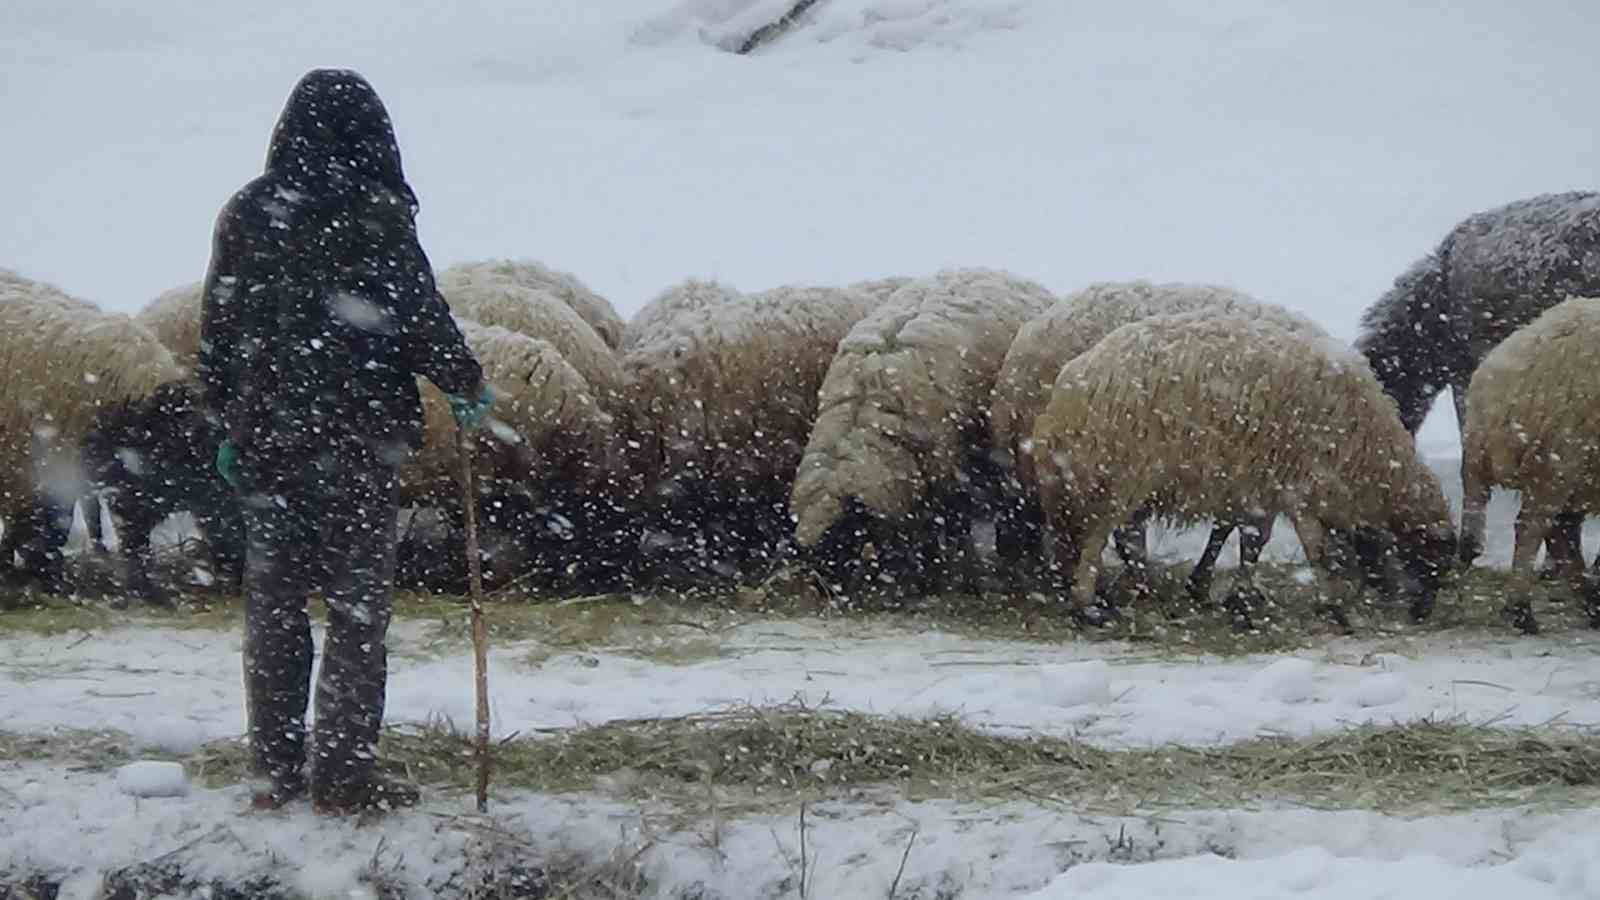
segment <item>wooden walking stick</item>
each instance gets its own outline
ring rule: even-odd
[[[476,506],[477,494],[473,464],[474,443],[466,426],[458,424],[457,440],[463,486],[472,642],[474,650],[476,705],[476,738],[475,753],[477,765],[476,800],[478,813],[487,812],[487,793],[490,774],[490,718],[487,673],[488,638],[484,615],[482,577],[477,528]]]

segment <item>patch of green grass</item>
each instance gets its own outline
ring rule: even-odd
[[[14,607],[0,611],[0,635],[12,634],[49,636],[78,632],[91,632],[133,625],[152,627],[222,630],[237,626],[242,620],[242,611],[238,599],[219,596],[180,601],[174,608],[164,608],[132,603],[126,609],[114,609],[105,600],[82,600],[31,593],[19,599]]]
[[[496,785],[550,791],[588,790],[623,776],[632,794],[694,802],[708,784],[782,798],[845,787],[897,785],[915,797],[989,797],[1007,793],[1096,806],[1232,806],[1287,800],[1329,807],[1391,810],[1472,808],[1537,800],[1587,802],[1593,795],[1572,792],[1600,784],[1600,744],[1588,737],[1548,731],[1508,730],[1443,723],[1360,729],[1310,740],[1262,739],[1216,748],[1167,747],[1151,750],[1107,750],[1064,739],[1002,737],[972,730],[950,719],[914,720],[777,708],[616,723],[499,743],[494,752]],[[381,748],[386,767],[426,784],[468,789],[473,775],[471,738],[447,727],[389,729]],[[212,745],[188,761],[196,775],[214,784],[242,779],[248,770],[248,754],[240,741]],[[118,758],[97,735],[97,756]]]
[[[1588,805],[1600,797],[1600,742],[1587,733],[1549,729],[1507,729],[1450,722],[1419,722],[1400,726],[1356,728],[1311,739],[1263,738],[1222,746],[1111,750],[1064,738],[1003,736],[975,730],[949,718],[904,719],[782,705],[663,719],[630,720],[501,741],[493,750],[493,785],[550,792],[601,791],[693,809],[713,799],[724,809],[762,808],[870,788],[891,787],[910,799],[1030,799],[1111,813],[1183,807],[1252,807],[1289,802],[1327,808],[1430,812],[1525,804]],[[386,729],[380,751],[385,769],[433,787],[470,791],[476,771],[471,736],[442,725]],[[25,758],[66,758],[64,747],[105,765],[125,758],[114,737],[95,732],[81,738],[23,738],[0,738],[0,749],[18,748]],[[249,772],[249,756],[243,741],[216,742],[184,760],[193,776],[213,786],[242,780]]]
[[[727,650],[716,638],[719,633],[750,620],[747,615],[712,604],[694,606],[624,593],[569,598],[522,601],[495,599],[485,602],[486,623],[492,645],[525,641],[538,642],[528,654],[532,663],[561,652],[600,651],[636,656],[670,664],[681,664],[720,656]],[[397,603],[396,616],[433,622],[423,652],[450,652],[470,644],[470,606],[462,599],[424,595],[405,595]]]
[[[760,585],[679,592],[623,593],[576,597],[504,593],[492,595],[486,605],[491,643],[530,642],[526,655],[533,664],[558,653],[603,652],[637,656],[668,664],[687,664],[732,653],[721,637],[731,629],[759,622],[806,620],[851,631],[885,632],[936,629],[981,639],[1062,642],[1076,640],[1125,642],[1152,656],[1236,655],[1277,652],[1315,645],[1341,633],[1318,612],[1318,587],[1304,566],[1276,563],[1258,566],[1256,581],[1268,601],[1254,611],[1254,629],[1240,633],[1220,608],[1197,608],[1182,589],[1188,566],[1154,567],[1149,596],[1122,599],[1123,619],[1101,629],[1077,624],[1056,585],[1043,577],[1002,589],[908,597],[891,589],[846,595],[800,565],[782,567]],[[56,634],[98,631],[132,624],[182,628],[236,628],[242,618],[238,597],[190,589],[172,610],[134,604],[119,612],[102,601],[78,602],[36,594],[7,594],[13,609],[0,602],[0,634]],[[1367,590],[1348,611],[1357,637],[1412,637],[1454,630],[1516,637],[1500,614],[1512,585],[1508,571],[1476,568],[1449,577],[1439,594],[1433,618],[1413,624],[1403,604],[1386,604]],[[407,642],[405,652],[424,656],[458,652],[470,642],[470,610],[463,598],[403,592],[396,595],[396,619],[429,624],[420,647]],[[1560,581],[1543,581],[1535,589],[1535,608],[1546,635],[1590,634],[1581,604]],[[1213,597],[1220,598],[1232,586],[1232,570],[1219,571]],[[1114,570],[1106,585],[1117,593]]]
[[[1101,628],[1075,622],[1059,587],[1046,578],[1022,578],[1023,584],[1004,589],[910,597],[890,590],[844,595],[826,586],[814,575],[798,567],[781,571],[757,588],[748,589],[723,602],[777,616],[824,616],[918,628],[935,628],[982,639],[1058,642],[1074,640],[1127,642],[1155,656],[1233,656],[1287,651],[1315,645],[1344,633],[1319,611],[1320,591],[1307,566],[1270,562],[1257,566],[1255,581],[1267,601],[1252,610],[1252,630],[1240,632],[1218,604],[1199,608],[1183,589],[1190,563],[1173,566],[1152,566],[1149,595],[1130,597],[1116,569],[1102,580],[1102,593],[1114,597],[1123,618]],[[1476,568],[1447,576],[1439,592],[1434,613],[1426,622],[1413,623],[1405,603],[1386,603],[1373,590],[1363,590],[1347,609],[1354,636],[1380,638],[1464,631],[1517,636],[1500,616],[1512,584],[1509,571]],[[1544,635],[1591,634],[1580,601],[1559,581],[1542,581],[1535,590],[1534,604]],[[1219,601],[1233,585],[1233,570],[1217,573],[1212,598]]]
[[[129,738],[121,732],[109,730],[59,729],[46,733],[23,733],[0,730],[0,759],[35,761],[58,761],[95,769],[101,769],[127,762],[132,758]]]

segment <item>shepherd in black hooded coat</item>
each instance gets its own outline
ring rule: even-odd
[[[274,807],[303,794],[307,786],[305,721],[312,657],[307,595],[319,592],[328,607],[328,628],[317,685],[310,786],[317,807],[335,812],[415,802],[414,788],[376,778],[375,765],[386,683],[385,632],[389,621],[397,511],[396,468],[421,442],[421,408],[415,378],[421,374],[449,393],[464,423],[472,425],[491,399],[480,369],[451,318],[414,229],[417,201],[404,176],[388,112],[369,83],[353,71],[316,69],[303,77],[289,98],[272,137],[264,173],[235,194],[219,215],[204,293],[200,375],[209,409],[220,417],[228,437],[216,460],[243,503],[248,534],[244,663],[250,736],[257,767],[272,783],[256,804]]]

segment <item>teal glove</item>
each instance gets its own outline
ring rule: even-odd
[[[497,398],[497,394],[487,382],[483,382],[477,398],[471,399],[458,395],[450,395],[448,399],[454,416],[460,426],[468,430],[473,430],[480,426],[484,417]]]
[[[217,449],[215,460],[216,469],[225,481],[232,487],[238,488],[238,453],[237,449],[230,440],[224,440]]]

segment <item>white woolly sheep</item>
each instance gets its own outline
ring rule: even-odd
[[[715,281],[689,279],[658,294],[642,307],[626,324],[620,346],[624,353],[653,338],[658,330],[680,314],[741,300],[742,296],[737,290]]]
[[[734,530],[729,548],[711,540],[708,554],[723,562],[724,551],[762,553],[788,530],[787,494],[817,415],[818,391],[842,338],[876,305],[872,295],[847,288],[784,286],[736,302],[683,309],[661,321],[625,355],[624,364],[635,391],[634,407],[641,449],[637,469],[651,491],[665,498],[665,515],[673,521],[725,525]]]
[[[203,282],[196,281],[166,291],[154,298],[134,316],[134,320],[155,335],[172,354],[179,365],[193,373],[198,360],[201,337]]]
[[[556,479],[578,488],[607,475],[614,435],[614,419],[602,409],[580,373],[563,358],[552,343],[496,326],[489,326],[459,317],[455,320],[467,344],[483,368],[485,380],[497,390],[491,426],[478,432],[476,463],[480,478],[521,482],[533,479]],[[408,496],[427,496],[442,488],[451,496],[459,489],[460,459],[457,450],[455,421],[444,393],[420,376],[417,380],[423,403],[424,435],[422,450],[403,467],[401,481]]]
[[[0,279],[0,370],[8,374],[0,385],[0,514],[7,526],[0,542],[0,559],[10,560],[13,549],[22,552],[30,570],[42,575],[53,590],[64,586],[60,551],[74,507],[91,489],[81,461],[82,443],[103,409],[149,397],[161,386],[183,377],[172,356],[153,336],[127,316],[109,313],[52,287],[7,271]]]
[[[834,528],[856,517],[905,522],[915,517],[947,526],[959,542],[971,537],[960,530],[969,523],[956,500],[969,493],[974,464],[988,459],[988,420],[990,393],[1008,347],[1022,324],[1048,307],[1055,299],[1039,284],[991,269],[947,270],[903,285],[848,333],[828,369],[819,397],[819,414],[796,475],[790,506],[798,545],[813,548]],[[921,532],[892,525],[889,536]]]
[[[1553,307],[1497,345],[1480,362],[1467,391],[1463,454],[1464,497],[1461,556],[1469,564],[1483,548],[1486,506],[1494,486],[1521,492],[1521,508],[1516,522],[1512,595],[1504,611],[1509,621],[1525,633],[1539,630],[1530,602],[1537,551],[1561,513],[1585,514],[1600,508],[1600,373],[1593,364],[1593,352],[1600,343],[1600,298],[1571,298]],[[1600,597],[1585,582],[1581,555],[1563,561],[1564,574],[1584,599],[1591,626],[1600,627]]]
[[[991,430],[997,460],[1012,473],[1008,493],[1013,494],[1001,519],[996,548],[1010,558],[1038,545],[1037,481],[1026,449],[1037,417],[1044,409],[1062,365],[1094,346],[1115,328],[1152,316],[1207,310],[1220,315],[1234,314],[1252,318],[1310,337],[1326,336],[1321,326],[1278,305],[1263,303],[1229,287],[1203,284],[1139,281],[1097,283],[1062,299],[1020,328],[1006,355],[992,395]],[[1189,592],[1199,600],[1208,596],[1215,560],[1236,523],[1218,523],[1189,579]],[[1271,519],[1251,519],[1241,525],[1241,565],[1253,565],[1270,534]],[[1143,528],[1132,528],[1118,534],[1119,546],[1141,557],[1144,544]]]
[[[553,269],[533,260],[491,260],[453,266],[453,272],[471,270],[490,274],[497,278],[504,278],[530,289],[550,294],[563,302],[591,327],[606,345],[614,351],[620,349],[625,323],[608,299],[592,290],[576,276],[567,272]]]
[[[1060,565],[1070,573],[1069,592],[1074,611],[1092,618],[1095,578],[1108,537],[1129,519],[1148,514],[1180,522],[1239,516],[1260,510],[1287,513],[1320,575],[1331,615],[1343,622],[1344,579],[1331,580],[1328,574],[1345,567],[1332,551],[1330,534],[1371,527],[1395,536],[1408,571],[1420,584],[1410,609],[1416,619],[1428,616],[1454,535],[1449,510],[1436,477],[1417,455],[1410,433],[1362,357],[1325,340],[1290,333],[1254,318],[1204,312],[1152,317],[1119,328],[1061,368],[1045,410],[1036,420],[1031,451]],[[1228,605],[1239,623],[1248,624],[1248,610],[1239,600],[1255,590],[1242,582]]]
[[[489,561],[490,576],[505,575],[539,550],[549,521],[596,522],[594,506],[606,506],[602,498],[615,466],[613,448],[617,438],[612,417],[602,409],[579,372],[550,343],[497,326],[487,326],[457,317],[462,334],[498,394],[490,425],[475,435],[474,457],[484,509],[485,548],[497,546],[503,551]],[[445,395],[424,378],[418,379],[425,420],[422,450],[400,470],[403,504],[438,507],[460,514],[460,463],[455,422]]]
[[[491,262],[454,265],[440,273],[436,283],[455,315],[487,325],[493,325],[548,342],[582,377],[592,395],[606,411],[616,414],[623,411],[625,379],[619,357],[584,319],[553,292],[530,286]]]
[[[864,292],[872,296],[876,304],[880,304],[889,298],[893,293],[913,280],[906,276],[893,276],[860,281],[847,285],[850,289]]]

